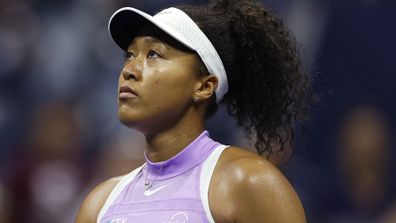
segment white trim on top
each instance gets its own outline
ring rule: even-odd
[[[114,201],[119,195],[128,183],[130,183],[141,170],[145,164],[143,164],[143,165],[137,168],[128,174],[126,175],[119,181],[110,194],[107,199],[100,211],[97,218],[97,223],[100,223],[101,220],[105,214],[107,210]]]
[[[200,181],[200,193],[201,201],[209,223],[215,223],[214,219],[210,210],[208,195],[209,195],[209,188],[212,176],[216,165],[219,158],[222,153],[228,146],[224,145],[220,145],[220,146],[216,148],[208,158],[204,161],[201,172]]]

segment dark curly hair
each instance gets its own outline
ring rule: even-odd
[[[303,67],[293,34],[285,27],[282,21],[269,9],[259,2],[252,0],[216,0],[205,6],[181,6],[177,7],[189,15],[198,25],[210,40],[218,52],[224,64],[228,78],[229,90],[220,103],[225,105],[229,114],[236,119],[237,125],[245,129],[249,138],[255,138],[255,146],[259,154],[264,154],[268,156],[277,151],[282,150],[287,143],[293,147],[294,135],[297,121],[308,120],[308,114],[311,97],[310,79]],[[214,99],[207,115],[213,114],[217,107]]]

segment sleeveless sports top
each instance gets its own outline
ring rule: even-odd
[[[216,164],[223,150],[227,147],[210,139],[207,131],[204,131],[190,144],[175,156],[166,161],[155,163],[150,162],[145,155],[146,163],[133,171],[121,179],[110,194],[107,200],[98,215],[97,223],[197,223],[202,223],[215,222],[210,212],[208,198],[208,192],[211,177]],[[145,185],[146,181],[153,184],[147,191]]]

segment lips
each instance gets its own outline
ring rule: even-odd
[[[121,86],[119,92],[119,98],[133,98],[137,97],[137,95],[136,91],[131,88],[127,86]]]

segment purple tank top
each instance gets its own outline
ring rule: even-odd
[[[97,223],[152,223],[156,222],[161,223],[183,223],[214,222],[208,218],[208,206],[204,207],[205,202],[202,202],[202,182],[202,178],[208,178],[210,182],[211,175],[204,177],[205,173],[202,173],[202,167],[204,163],[216,148],[225,147],[209,138],[209,132],[205,131],[180,152],[170,159],[162,162],[154,163],[150,162],[145,155],[146,163],[141,167],[135,170],[124,178],[115,188],[99,214]],[[150,189],[146,189],[145,182],[153,183]],[[218,156],[211,168],[213,172]],[[206,182],[206,190],[208,190],[209,182]]]

